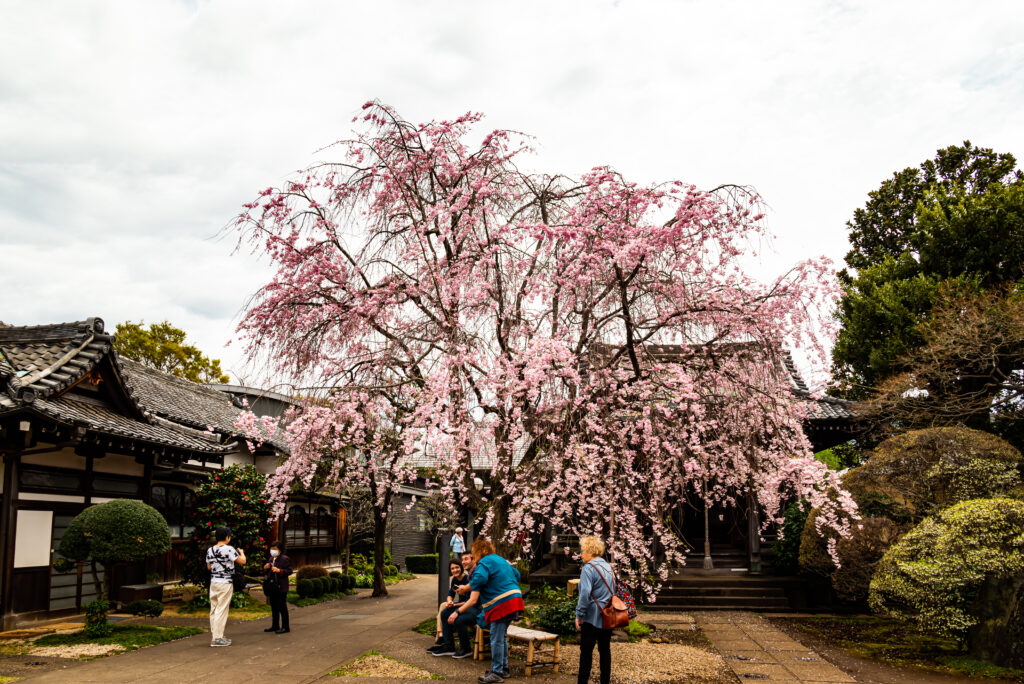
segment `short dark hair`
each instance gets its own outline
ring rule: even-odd
[[[225,526],[221,526],[216,528],[215,533],[215,538],[217,542],[224,541],[232,535],[231,529]]]
[[[269,546],[269,548],[276,548],[280,551],[282,549],[282,545],[280,541],[278,540],[274,540]]]
[[[449,570],[452,566],[457,566],[461,569],[462,568],[461,561],[457,559],[452,559],[454,560],[450,560],[449,566]]]

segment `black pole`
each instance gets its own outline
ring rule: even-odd
[[[443,603],[448,594],[450,581],[449,564],[450,541],[452,536],[451,532],[446,531],[442,533],[440,538],[441,542],[438,555],[438,604]]]

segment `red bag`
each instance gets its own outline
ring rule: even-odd
[[[611,597],[606,606],[601,607],[591,593],[591,597],[600,610],[602,617],[602,624],[604,629],[613,629],[627,626],[630,620],[627,607],[625,603],[616,593],[608,583],[595,565],[595,571],[609,590]]]

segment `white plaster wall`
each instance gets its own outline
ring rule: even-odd
[[[136,462],[134,456],[123,455],[119,454],[109,454],[101,458],[93,460],[93,470],[97,473],[102,473],[135,476],[141,478],[144,474],[144,466]]]
[[[52,536],[53,511],[18,510],[17,516],[14,568],[46,566],[50,564],[50,543]]]
[[[35,465],[64,468],[78,470],[84,470],[86,462],[85,458],[74,453],[73,449],[67,448],[57,452],[40,454],[31,454],[23,456],[21,463],[29,465]]]
[[[228,467],[232,465],[254,465],[252,456],[246,452],[232,452],[224,455],[224,466]]]

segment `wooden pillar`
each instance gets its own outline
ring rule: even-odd
[[[4,458],[4,475],[2,509],[0,509],[0,560],[2,571],[2,587],[0,587],[0,614],[2,614],[2,629],[6,630],[14,628],[13,603],[13,577],[18,491],[20,454],[6,454]]]
[[[758,504],[753,495],[748,495],[747,499],[748,527],[748,538],[749,570],[753,573],[758,573],[762,572],[760,537],[760,528],[758,508]]]
[[[144,470],[141,497],[141,501],[151,506],[152,500],[151,492],[152,488],[153,468],[153,463],[156,457],[155,454],[151,454],[146,457],[144,465]]]

